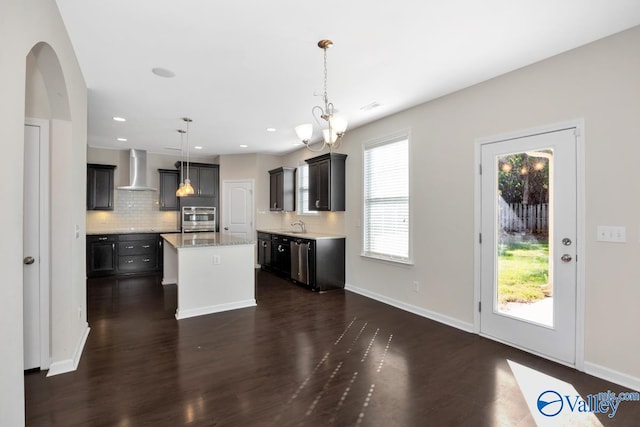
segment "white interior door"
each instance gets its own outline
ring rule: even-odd
[[[481,334],[553,359],[574,365],[576,356],[576,265],[577,209],[576,128],[550,132],[481,144],[482,175],[481,180],[481,219],[480,328]]]
[[[24,165],[23,228],[23,305],[24,359],[24,370],[40,367],[41,348],[40,325],[40,187],[40,126],[25,125]]]
[[[235,180],[233,181],[223,181],[223,204],[222,232],[251,240],[253,239],[254,210],[253,207],[253,180]]]

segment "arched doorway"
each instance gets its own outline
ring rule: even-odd
[[[69,100],[61,65],[54,50],[47,43],[37,43],[26,56],[24,177],[23,186],[23,246],[24,250],[23,283],[23,313],[24,355],[25,369],[39,368],[48,370],[51,356],[51,261],[50,250],[51,244],[50,177],[51,150],[55,147],[59,132],[54,129],[71,127]],[[53,120],[58,124],[55,128],[51,126]]]

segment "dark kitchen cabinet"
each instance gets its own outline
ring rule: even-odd
[[[87,164],[87,210],[114,210],[114,171],[116,166],[111,165]]]
[[[290,250],[290,237],[281,235],[272,235],[271,246],[271,261],[270,266],[272,270],[286,277],[290,276],[291,263]]]
[[[117,235],[92,235],[87,237],[86,259],[87,263],[87,275],[91,277],[106,276],[115,274],[117,269],[116,258]]]
[[[136,274],[161,271],[163,263],[163,252],[162,248],[163,242],[159,234],[155,233],[140,233],[136,234],[87,235],[87,277],[93,277]]]
[[[314,211],[345,211],[345,162],[347,155],[336,153],[329,153],[324,155],[319,156],[306,160],[309,166],[309,210]]]
[[[219,165],[215,164],[195,163],[189,163],[189,179],[195,191],[194,195],[187,197],[197,197],[218,198],[219,194]],[[183,162],[183,177],[187,179],[187,164]],[[178,161],[175,165],[179,172],[181,163]]]
[[[345,285],[345,237],[337,237],[309,239],[278,234],[257,232],[258,246],[258,262],[263,270],[268,270],[292,280],[296,283],[314,291],[322,292],[333,289],[343,289]]]
[[[159,251],[162,241],[157,234],[148,234],[127,234],[118,236],[117,254],[118,256],[118,274],[138,273],[157,271],[159,266],[160,251]]]
[[[270,177],[270,211],[295,211],[295,168],[285,167],[281,167],[269,171]]]
[[[177,195],[176,197],[176,192],[179,187],[180,181],[180,172],[175,170],[158,169],[160,178],[159,181],[159,211],[179,211],[179,203]]]
[[[271,266],[271,242],[272,238],[271,234],[259,232],[257,234],[257,259],[262,269],[269,269]]]

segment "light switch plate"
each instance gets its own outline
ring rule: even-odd
[[[609,242],[622,243],[626,243],[626,227],[622,226],[597,226],[597,241]]]

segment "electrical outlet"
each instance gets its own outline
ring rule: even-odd
[[[413,281],[413,288],[414,292],[419,292],[419,286],[420,288],[419,281]]]

